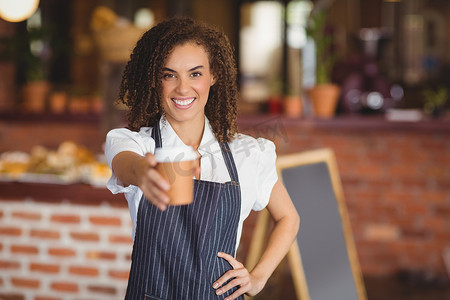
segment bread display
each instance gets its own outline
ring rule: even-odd
[[[88,149],[71,141],[64,141],[55,149],[49,149],[40,145],[34,146],[30,152],[14,151],[5,152],[0,154],[0,178],[3,180],[28,181],[34,182],[67,183],[83,182],[98,186],[105,186],[106,182],[109,178],[111,174],[109,166],[105,163],[103,155],[96,156]]]

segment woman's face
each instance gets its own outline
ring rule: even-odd
[[[207,54],[203,47],[192,43],[185,44],[176,46],[168,57],[162,71],[162,104],[167,119],[173,125],[195,120],[203,122],[204,118],[204,109],[207,102],[210,88],[215,82],[214,78],[210,71],[209,59]]]

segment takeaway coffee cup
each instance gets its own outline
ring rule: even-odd
[[[170,183],[170,188],[167,194],[170,198],[169,205],[185,205],[193,202],[193,171],[194,163],[199,157],[192,147],[187,146],[183,147],[173,147],[157,148],[155,151],[155,158],[157,162],[156,170]]]

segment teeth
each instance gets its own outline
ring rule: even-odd
[[[180,100],[172,99],[177,105],[184,106],[191,104],[194,100],[196,98],[192,98],[190,99],[184,100]]]

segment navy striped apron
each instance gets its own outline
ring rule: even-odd
[[[129,280],[125,299],[185,300],[222,299],[236,291],[238,286],[219,296],[215,294],[212,284],[232,267],[227,261],[216,256],[219,251],[235,256],[237,229],[240,215],[241,197],[237,171],[229,146],[225,143],[220,146],[231,180],[230,182],[220,183],[194,179],[194,201],[191,205],[175,206],[168,206],[167,211],[161,211],[143,197],[139,205]],[[157,147],[162,147],[160,128],[158,121],[153,128],[152,135]],[[236,299],[244,300],[243,295]]]

